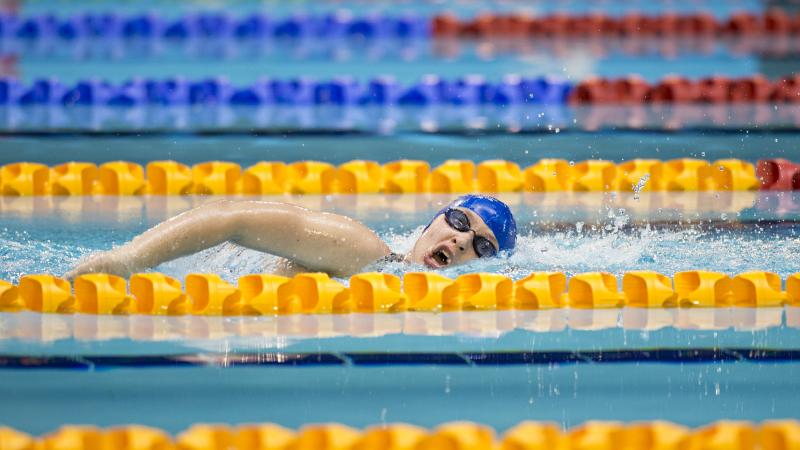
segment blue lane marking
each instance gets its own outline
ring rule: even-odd
[[[783,350],[728,348],[700,348],[696,349],[662,349],[583,351],[550,351],[467,353],[340,353],[252,353],[156,355],[136,356],[111,356],[35,357],[11,355],[0,355],[0,369],[52,369],[97,370],[121,368],[192,367],[321,366],[337,365],[370,366],[446,365],[480,366],[525,365],[636,363],[680,363],[761,362],[800,362],[800,349]]]
[[[0,14],[0,38],[33,41],[40,40],[70,42],[81,39],[129,39],[152,40],[223,39],[235,41],[273,39],[277,41],[303,39],[425,39],[431,36],[431,18],[425,15],[409,14],[373,14],[354,16],[342,13],[312,14],[297,13],[281,17],[257,13],[233,15],[227,12],[206,11],[170,18],[155,14],[121,14],[112,12],[100,13],[85,12],[81,14],[55,16],[51,13],[20,16],[16,14]]]
[[[235,85],[223,77],[191,80],[180,78],[135,78],[131,81],[119,83],[96,79],[84,79],[72,84],[65,84],[55,79],[39,79],[27,84],[15,78],[0,77],[0,105],[32,106],[57,105],[70,108],[78,106],[103,106],[126,110],[146,106],[227,105],[241,107],[255,107],[267,105],[310,106],[341,106],[345,105],[422,107],[436,105],[447,105],[460,108],[487,105],[502,107],[510,105],[552,105],[565,103],[574,86],[567,79],[552,77],[506,77],[501,81],[490,81],[480,76],[469,76],[450,79],[429,75],[414,83],[402,83],[390,77],[376,77],[366,82],[347,77],[339,77],[323,80],[301,77],[282,79],[261,79],[251,84]]]

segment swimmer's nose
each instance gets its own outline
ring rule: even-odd
[[[465,251],[465,246],[464,242],[459,242],[457,238],[453,238],[452,242],[458,247],[461,252]]]

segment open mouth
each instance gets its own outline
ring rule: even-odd
[[[449,264],[449,260],[450,260],[448,256],[444,251],[440,250],[439,250],[435,252],[434,252],[432,256],[440,265],[445,265]]]
[[[445,246],[440,246],[432,251],[429,257],[425,259],[429,266],[436,268],[444,267],[450,264],[452,260],[452,257]]]

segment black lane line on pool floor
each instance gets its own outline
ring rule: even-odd
[[[738,362],[800,362],[800,349],[705,348],[691,349],[648,349],[640,350],[564,351],[433,353],[251,353],[122,356],[58,356],[48,357],[9,355],[0,355],[0,369],[22,370],[31,369],[91,370],[197,367],[257,367],[350,366],[398,366],[421,365],[470,366],[594,364],[625,363],[705,363]]]

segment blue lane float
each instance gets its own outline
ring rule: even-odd
[[[380,77],[364,82],[348,77],[319,80],[303,77],[288,79],[261,79],[247,86],[235,86],[224,78],[212,78],[192,81],[181,78],[155,79],[135,79],[120,83],[113,83],[102,80],[81,80],[68,86],[55,79],[40,79],[26,84],[14,78],[0,78],[0,105],[13,106],[35,106],[39,105],[135,107],[150,105],[172,106],[203,105],[257,106],[270,105],[388,105],[411,106],[453,105],[458,106],[536,104],[564,104],[574,86],[563,79],[551,78],[532,78],[510,75],[497,82],[491,82],[479,76],[468,76],[449,80],[431,74],[416,83],[403,84],[390,77]]]
[[[239,39],[292,38],[344,38],[353,37],[369,39],[427,37],[431,35],[430,18],[413,15],[375,15],[355,16],[342,12],[315,15],[299,14],[278,18],[258,13],[242,16],[235,16],[225,12],[201,12],[173,18],[165,18],[154,13],[134,15],[123,15],[112,13],[91,13],[68,16],[58,16],[50,14],[23,16],[5,14],[0,16],[0,38],[34,40],[47,39],[112,38],[157,39],[228,38]]]

